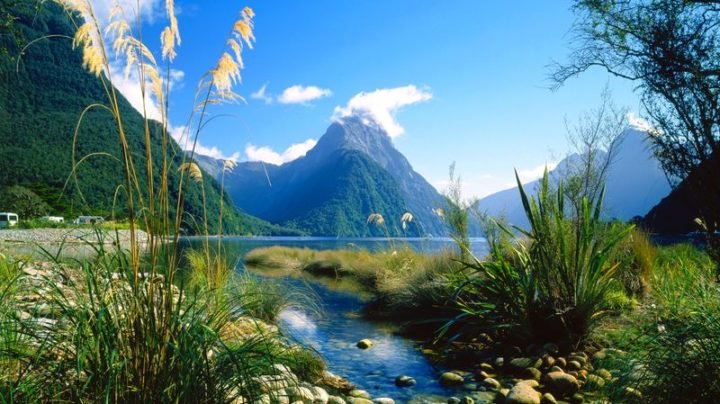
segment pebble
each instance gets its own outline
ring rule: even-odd
[[[550,393],[545,393],[541,398],[541,404],[557,404],[557,401],[554,396]]]
[[[501,383],[497,380],[493,378],[488,377],[482,381],[482,385],[485,387],[495,390],[497,390],[501,388]]]
[[[573,371],[577,371],[583,368],[582,367],[582,366],[578,361],[572,360],[568,362],[567,365],[568,370]]]
[[[358,389],[353,389],[355,390],[350,391],[349,396],[355,398],[371,399],[371,396],[367,391]]]
[[[405,375],[400,375],[402,376],[398,376],[395,380],[395,385],[399,387],[408,387],[416,385],[416,380],[413,378],[409,376]]]
[[[358,342],[357,342],[356,346],[361,349],[368,349],[372,347],[373,346],[373,342],[369,339],[363,339]]]
[[[454,372],[446,372],[441,375],[440,380],[440,384],[447,387],[452,386],[458,386],[464,384],[464,378],[460,375]]]

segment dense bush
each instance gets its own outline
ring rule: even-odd
[[[602,194],[594,204],[583,200],[580,212],[571,216],[567,211],[561,183],[558,193],[551,193],[547,173],[543,179],[536,198],[528,198],[518,178],[520,194],[530,225],[528,230],[517,228],[521,238],[519,242],[510,243],[507,239],[515,237],[515,233],[502,225],[501,237],[491,240],[491,253],[485,261],[476,259],[466,265],[472,271],[456,291],[456,301],[463,312],[445,327],[445,333],[464,323],[473,323],[479,328],[493,328],[506,331],[515,338],[545,340],[566,341],[575,345],[584,338],[598,319],[612,308],[613,293],[617,288],[615,278],[619,264],[612,259],[618,244],[631,232],[631,227],[614,223],[605,223],[599,218],[602,207]]]

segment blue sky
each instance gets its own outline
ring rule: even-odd
[[[196,83],[222,53],[228,33],[242,6],[249,6],[255,10],[255,47],[244,52],[243,80],[237,90],[248,102],[214,108],[212,113],[220,116],[203,131],[200,142],[218,155],[282,161],[300,153],[323,134],[337,108],[344,108],[356,94],[383,89],[405,89],[379,92],[369,97],[354,98],[355,108],[366,108],[377,114],[391,113],[394,118],[384,122],[405,133],[393,137],[395,145],[410,161],[416,170],[441,189],[450,164],[455,161],[468,195],[483,195],[511,186],[515,167],[529,180],[547,162],[556,161],[567,152],[565,122],[598,105],[603,87],[608,83],[616,103],[637,112],[640,108],[632,83],[611,78],[602,71],[591,71],[555,92],[547,90],[548,63],[567,58],[573,20],[569,1],[395,1],[323,0],[298,2],[176,0],[182,40],[174,66],[176,79],[170,105],[170,116],[173,126],[183,125],[192,107]],[[162,1],[147,0],[143,2],[146,25],[143,36],[153,45],[165,23],[158,14]],[[314,95],[319,98],[293,103],[282,103],[307,99]]]

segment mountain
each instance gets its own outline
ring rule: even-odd
[[[305,156],[280,166],[259,162],[243,162],[224,175],[225,186],[237,206],[247,212],[270,222],[302,230],[314,235],[359,237],[394,235],[445,235],[446,231],[441,219],[433,213],[433,209],[443,206],[443,198],[421,175],[414,171],[407,159],[395,148],[386,132],[374,123],[355,117],[349,117],[331,124],[315,146]],[[372,213],[382,213],[386,223],[384,227],[368,225],[367,218]],[[202,157],[199,162],[206,170],[217,172],[220,162]],[[400,219],[405,212],[411,212],[415,218],[404,230]]]
[[[692,170],[686,178],[678,184],[668,196],[664,198],[643,218],[641,223],[649,232],[664,235],[679,235],[702,230],[700,226],[695,221],[698,217],[713,222],[718,222],[717,218],[713,221],[713,216],[717,209],[711,209],[704,214],[700,213],[709,207],[715,207],[720,206],[720,192],[717,186],[717,177],[709,179],[708,175],[717,175],[718,159],[710,158]]]
[[[649,210],[671,191],[670,185],[659,163],[650,150],[646,133],[633,128],[628,128],[621,135],[619,148],[615,160],[608,170],[604,203],[604,216],[625,221],[647,214]],[[523,227],[528,225],[517,188],[516,187],[487,196],[479,201],[479,208],[493,216],[502,216],[510,223]],[[551,180],[559,178],[569,165],[578,159],[578,155],[571,155],[559,163],[557,167],[549,173]],[[526,191],[533,192],[539,186],[540,180],[524,184]]]
[[[80,115],[88,105],[105,101],[107,96],[101,80],[83,69],[81,50],[72,48],[72,41],[60,36],[73,37],[75,29],[65,12],[53,2],[46,2],[39,10],[24,11],[19,7],[13,10],[16,25],[24,43],[49,35],[54,37],[39,40],[22,52],[22,57],[16,61],[21,49],[15,40],[0,35],[0,48],[7,49],[7,54],[0,55],[0,189],[18,186],[35,194],[50,206],[51,213],[72,217],[82,214],[109,216],[113,211],[115,193],[124,178],[122,166],[118,163],[120,154],[114,122],[109,114],[97,108],[89,111],[80,125],[76,145],[73,136]],[[201,185],[205,188],[210,229],[216,231],[220,197],[218,183],[206,174],[202,185],[192,184],[187,187],[185,231],[194,231],[194,222],[203,214]],[[253,233],[271,234],[282,230],[231,208],[225,211],[224,222],[225,231],[238,234]],[[144,147],[144,131],[142,116],[121,96],[119,101],[127,138],[131,149],[138,151]],[[160,167],[163,159],[159,123],[153,122],[151,126],[152,157],[155,167]],[[73,182],[66,188],[66,181],[72,170],[71,156],[74,146],[77,159],[87,157],[77,170],[78,186]],[[170,182],[177,184],[180,157],[167,156],[171,163]],[[145,156],[138,152],[134,159],[136,167],[145,167]],[[146,175],[139,169],[140,188],[146,189]],[[116,208],[115,214],[121,217],[128,213]],[[227,206],[234,206],[229,198],[225,196]],[[124,206],[121,199],[116,206]],[[0,209],[11,209],[4,205]],[[172,147],[179,148],[173,141]]]

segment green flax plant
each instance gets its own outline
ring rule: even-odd
[[[521,200],[530,225],[529,229],[499,225],[500,231],[496,237],[490,239],[491,250],[487,260],[475,259],[465,264],[470,271],[455,293],[455,301],[461,313],[441,329],[441,335],[462,327],[473,329],[491,328],[505,331],[507,335],[520,340],[555,340],[578,345],[588,333],[598,318],[610,310],[610,295],[616,288],[614,279],[619,266],[612,259],[615,248],[633,228],[624,225],[604,223],[601,219],[602,193],[595,203],[583,200],[576,216],[567,211],[561,183],[557,193],[551,193],[547,171],[542,180],[536,198],[529,197],[516,174]]]

